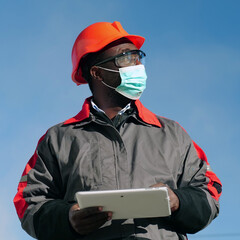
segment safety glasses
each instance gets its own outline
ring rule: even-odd
[[[139,50],[129,50],[131,51],[124,52],[115,56],[111,57],[99,62],[96,64],[94,65],[97,66],[107,62],[114,60],[117,67],[124,67],[131,66],[139,64],[139,63],[144,64],[144,58],[146,55],[143,51]]]

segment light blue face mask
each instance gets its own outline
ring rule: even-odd
[[[109,85],[102,81],[103,84],[113,89],[122,95],[130,99],[134,100],[139,99],[141,95],[146,87],[146,83],[147,77],[144,65],[140,64],[141,65],[136,65],[127,67],[119,68],[119,71],[114,70],[101,67],[97,66],[102,69],[113,72],[119,72],[120,74],[121,80],[121,84],[117,87],[116,88]]]

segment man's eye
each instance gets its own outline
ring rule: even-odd
[[[129,56],[123,56],[123,58],[122,56],[120,60],[119,58],[120,62],[129,62],[130,59]]]

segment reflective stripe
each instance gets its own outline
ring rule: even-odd
[[[213,172],[210,166],[211,165],[207,165],[207,171]]]
[[[27,180],[27,175],[25,175],[21,177],[20,182],[26,182]]]
[[[219,186],[218,189],[214,186],[217,186],[213,184],[217,183],[221,188],[222,186],[222,185],[220,181],[216,175],[212,170],[207,160],[207,158],[205,154],[201,148],[193,141],[194,146],[197,152],[198,157],[202,160],[206,162],[207,166],[207,170],[205,176],[209,178],[209,182],[207,186],[208,186],[208,190],[213,198],[218,201],[221,194],[221,191],[219,191]]]
[[[37,151],[36,149],[33,155],[27,164],[24,170],[18,186],[18,191],[13,200],[17,213],[20,219],[22,219],[26,210],[28,207],[29,206],[24,197],[23,194],[24,189],[27,187],[27,175],[30,170],[35,166],[38,157],[37,152]],[[38,144],[39,145],[40,143],[44,138],[46,134],[42,136],[39,141]]]

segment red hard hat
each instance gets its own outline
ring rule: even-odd
[[[80,33],[77,38],[73,46],[72,53],[72,62],[73,66],[72,75],[72,80],[78,85],[87,83],[85,79],[82,77],[82,73],[81,68],[78,70],[79,65],[80,61],[84,55],[89,54],[87,53],[97,52],[112,42],[121,38],[126,38],[130,40],[139,50],[144,42],[145,38],[135,35],[131,35],[126,32],[121,25],[120,22],[116,21],[112,23],[106,22],[101,22],[95,23],[89,26]]]

